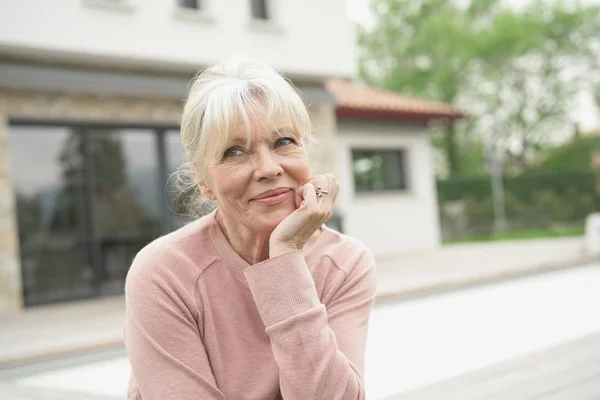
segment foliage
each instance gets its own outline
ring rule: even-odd
[[[504,177],[506,215],[509,227],[519,230],[536,228],[553,229],[574,224],[581,224],[587,215],[599,209],[600,201],[594,190],[596,176],[590,172],[572,172],[546,173],[529,173],[514,177]],[[488,176],[462,177],[438,181],[438,196],[443,230],[446,237],[457,237],[473,235],[489,235],[493,234],[494,218],[491,185]],[[462,211],[458,218],[463,220],[460,229],[454,227],[457,217],[448,211],[453,204],[460,204]]]
[[[581,224],[565,227],[557,227],[549,229],[529,229],[517,230],[500,234],[493,233],[486,235],[467,236],[456,239],[447,240],[446,243],[457,243],[474,242],[489,241],[512,240],[518,240],[540,238],[565,237],[568,236],[580,236],[584,235],[584,226]]]
[[[372,27],[359,27],[360,71],[363,78],[370,83],[393,90],[450,103],[469,112],[474,119],[459,132],[454,127],[446,129],[446,141],[438,143],[446,152],[451,175],[460,174],[460,135],[484,138],[486,147],[505,152],[518,163],[524,163],[541,143],[562,139],[570,130],[566,106],[575,99],[583,85],[589,86],[599,68],[600,40],[596,34],[600,29],[600,6],[567,5],[558,1],[531,0],[520,8],[509,8],[499,0],[471,0],[465,7],[464,2],[440,0],[373,0],[371,4],[375,22]]]
[[[569,143],[555,148],[548,151],[544,162],[540,165],[540,169],[559,171],[591,171],[593,158],[596,154],[600,155],[600,136],[577,136]]]

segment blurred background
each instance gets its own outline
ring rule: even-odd
[[[177,128],[189,81],[199,70],[226,57],[243,55],[265,61],[284,74],[301,92],[310,111],[319,145],[311,152],[312,173],[335,173],[340,183],[340,196],[330,226],[365,243],[378,259],[379,289],[371,320],[367,350],[366,382],[369,399],[524,399],[600,399],[600,321],[596,316],[600,297],[600,205],[600,1],[516,0],[247,0],[0,0],[0,397],[8,399],[124,399],[129,369],[122,342],[124,277],[136,252],[151,240],[186,224],[185,195],[177,196],[170,176],[185,159]]]

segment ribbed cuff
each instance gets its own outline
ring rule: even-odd
[[[294,251],[264,261],[247,268],[244,273],[255,302],[266,327],[270,326],[321,305],[316,289],[313,278],[307,266],[303,253],[299,251]]]

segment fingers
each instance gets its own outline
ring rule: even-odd
[[[334,175],[330,174],[326,174],[313,177],[304,185],[298,188],[297,195],[300,199],[300,201],[309,199],[311,204],[315,204],[315,200],[319,204],[334,206],[339,189],[339,185]],[[320,188],[328,193],[323,192],[323,196],[318,196],[317,192],[317,188]]]
[[[316,188],[320,188],[329,193],[323,193],[318,199],[323,202],[328,203],[333,206],[336,200],[339,188],[339,185],[334,175],[330,174],[326,174],[324,175],[320,175],[313,177],[310,181]]]
[[[302,187],[302,193],[303,201],[302,203],[304,206],[317,204],[317,200],[316,189],[313,183],[309,181],[309,182]]]
[[[321,224],[329,220],[333,212],[333,210],[338,191],[338,183],[334,176],[330,174],[320,175],[311,178],[307,184],[302,187],[302,195],[304,199],[303,203],[308,212],[313,215],[314,218],[318,219],[320,224]],[[318,186],[329,193],[318,196],[317,191]]]

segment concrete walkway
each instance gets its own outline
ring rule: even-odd
[[[444,246],[437,250],[412,253],[378,260],[378,299],[394,299],[419,296],[507,279],[590,263],[599,259],[599,255],[586,255],[583,250],[583,237],[559,238],[460,244]]]
[[[385,400],[487,400],[491,399],[504,400],[586,400],[600,400],[600,334],[595,334],[492,366],[406,393],[386,398]]]
[[[419,296],[536,273],[585,264],[598,258],[582,254],[582,238],[560,238],[539,240],[456,245],[443,247],[438,250],[386,258],[378,261],[378,301]],[[18,315],[0,317],[0,368],[86,351],[122,346],[122,332],[124,316],[124,305],[122,296],[96,300],[32,308]]]

